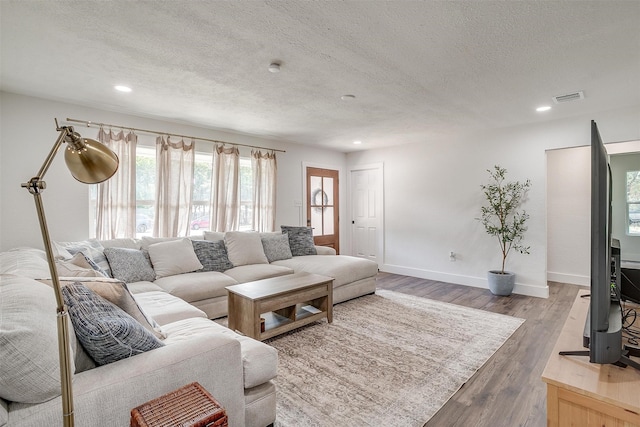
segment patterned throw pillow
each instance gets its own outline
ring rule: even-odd
[[[63,258],[70,258],[70,256],[64,256],[64,251],[71,255],[74,255],[79,252],[82,252],[91,259],[106,273],[108,277],[111,277],[110,267],[106,258],[103,252],[104,248],[98,240],[94,239],[90,239],[86,241],[74,242],[53,243],[59,255],[62,255]]]
[[[104,253],[109,263],[111,269],[111,273],[113,277],[127,283],[131,283],[141,281],[154,281],[156,276],[147,252],[142,250],[123,248],[105,248]]]
[[[115,305],[102,298],[80,283],[76,282],[63,287],[62,291],[76,335],[87,353],[93,358],[97,365],[102,365],[110,363],[163,346],[165,345],[134,319]]]
[[[309,227],[281,226],[282,232],[288,235],[290,249],[293,256],[313,255],[317,254],[313,240],[312,229]]]
[[[288,259],[292,258],[292,253],[289,244],[289,239],[287,234],[277,234],[273,235],[266,235],[261,238],[265,254],[270,263],[275,261]]]
[[[192,243],[197,257],[203,266],[202,271],[215,271],[222,272],[233,268],[233,264],[229,261],[225,245],[223,240],[217,241],[212,241],[194,240]]]

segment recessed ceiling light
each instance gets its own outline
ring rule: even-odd
[[[341,95],[341,100],[346,101],[350,101],[355,99],[356,97],[356,96],[351,94]]]
[[[277,62],[274,62],[269,65],[268,70],[272,73],[276,73],[280,72],[280,66],[281,64]]]
[[[543,112],[547,111],[551,109],[551,106],[543,106],[536,108],[536,111],[539,112]]]
[[[362,141],[358,140],[354,141],[353,140],[353,144],[358,145],[362,144]]]
[[[117,85],[113,87],[118,91],[122,92],[126,92],[127,93],[132,91],[133,90],[129,87],[122,85]]]

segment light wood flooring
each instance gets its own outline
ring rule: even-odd
[[[429,420],[425,427],[546,427],[546,388],[540,377],[580,287],[550,282],[549,299],[515,295],[504,297],[493,296],[488,290],[380,272],[377,283],[378,288],[518,317],[526,320],[523,324],[474,376]]]

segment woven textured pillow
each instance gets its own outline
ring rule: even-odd
[[[313,240],[312,229],[309,227],[285,226],[281,226],[283,233],[287,234],[289,239],[289,245],[293,256],[313,255],[317,254]]]
[[[202,271],[215,271],[222,272],[227,270],[233,268],[233,264],[229,261],[224,241],[192,241],[193,246],[197,257],[203,266]]]
[[[93,358],[97,365],[102,365],[115,362],[165,345],[155,337],[155,336],[129,315],[113,304],[99,296],[81,283],[77,282],[63,287],[62,292],[77,337],[88,354]]]
[[[289,239],[287,234],[275,234],[273,235],[263,235],[262,239],[262,243],[265,255],[270,263],[275,261],[288,259],[292,258],[292,253],[289,244]]]
[[[104,253],[109,263],[111,269],[111,273],[113,277],[126,283],[131,283],[141,281],[154,281],[156,276],[155,272],[151,264],[149,257],[148,252],[136,249],[120,248],[104,248]]]

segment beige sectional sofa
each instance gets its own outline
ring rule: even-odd
[[[314,248],[318,255],[281,255],[257,250],[256,241],[273,239],[283,241],[277,234],[263,234],[256,240],[257,233],[211,233],[201,237],[193,246],[207,247],[206,242],[224,241],[233,265],[224,271],[188,271],[172,274],[175,268],[194,269],[192,253],[187,257],[175,250],[185,239],[123,239],[55,244],[61,258],[72,258],[59,262],[59,269],[74,276],[77,271],[87,272],[84,263],[75,271],[75,258],[90,258],[92,268],[112,267],[103,255],[111,248],[126,255],[122,248],[149,254],[149,261],[156,261],[162,277],[130,282],[126,285],[141,310],[152,320],[163,335],[161,347],[98,367],[93,366],[78,342],[71,340],[76,369],[73,379],[76,425],[128,425],[130,411],[133,407],[194,381],[199,382],[225,406],[231,426],[266,426],[275,422],[277,351],[268,345],[240,335],[210,320],[227,315],[226,286],[271,277],[305,271],[334,277],[334,303],[375,292],[376,264],[363,259],[337,255],[330,248]],[[19,342],[23,349],[14,351],[26,360],[20,366],[35,364],[50,367],[44,375],[52,382],[58,381],[55,321],[55,302],[51,288],[35,280],[49,277],[45,254],[37,249],[24,248],[0,253],[0,310],[4,311],[0,323],[0,359],[11,356],[8,343]],[[0,426],[61,425],[61,405],[58,385],[57,393],[23,397],[40,381],[38,369],[30,370],[27,377],[11,374],[16,367],[3,362],[0,369]],[[115,279],[74,277],[64,280],[119,282]],[[81,257],[64,251],[85,242]],[[46,302],[44,307],[34,304],[16,304],[13,300]],[[137,274],[138,268],[134,262],[132,270]]]

